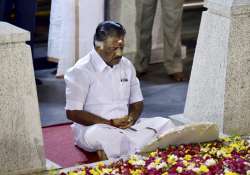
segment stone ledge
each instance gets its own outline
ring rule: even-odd
[[[13,43],[29,41],[30,39],[30,34],[29,32],[25,30],[15,26],[6,22],[0,22],[0,44],[7,43]]]
[[[183,113],[180,114],[177,114],[169,116],[168,115],[169,120],[170,118],[174,123],[175,124],[178,126],[191,123],[191,122],[186,116],[185,118]]]

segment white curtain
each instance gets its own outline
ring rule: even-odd
[[[92,49],[93,45],[93,37],[95,30],[97,26],[104,18],[104,0],[52,0],[51,9],[50,23],[48,45],[48,58],[51,60],[58,61],[57,77],[62,77],[67,70],[69,68],[74,65],[77,60],[85,55]]]

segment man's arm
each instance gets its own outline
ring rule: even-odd
[[[140,102],[136,102],[129,105],[129,115],[128,113],[129,118],[133,119],[132,120],[132,124],[133,124],[137,121],[143,110],[143,105],[144,107],[143,101],[138,101]]]
[[[138,101],[140,102],[136,102],[129,105],[129,113],[125,118],[124,116],[124,120],[126,117],[127,123],[123,123],[123,125],[120,125],[119,128],[125,129],[131,127],[138,119],[143,109],[143,101]]]
[[[125,128],[129,127],[135,123],[138,119],[143,109],[143,101],[138,101],[140,102],[136,102],[129,105],[129,112],[128,116],[129,117],[125,116],[122,118],[115,119],[111,120],[108,120],[89,112],[82,110],[66,110],[67,117],[68,119],[80,124],[87,126],[89,126],[95,124],[105,124],[110,125],[121,128]],[[131,121],[127,121],[130,119],[131,119]]]
[[[143,110],[143,101],[138,101],[140,102],[136,102],[129,105],[129,113],[128,115],[133,118],[133,119],[135,123],[138,119]]]
[[[129,122],[129,117],[127,116],[120,117],[115,119],[108,120],[94,114],[83,110],[66,110],[67,118],[79,124],[86,125],[84,126],[89,126],[95,124],[104,124],[111,125],[115,127],[122,128],[127,128],[123,126],[128,126],[131,122],[130,120]]]
[[[94,114],[87,112],[83,110],[66,110],[66,112],[67,118],[75,122],[83,125],[88,126],[95,124],[106,124],[110,125],[112,124],[111,121],[100,117]]]

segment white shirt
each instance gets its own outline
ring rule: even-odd
[[[106,64],[94,48],[91,52],[77,62],[73,67],[69,69],[65,76],[66,88],[66,110],[84,110],[99,116],[106,119],[109,119],[122,117],[128,114],[128,105],[143,100],[141,91],[139,81],[136,76],[135,70],[133,65],[127,58],[123,57],[119,63],[112,68]]]

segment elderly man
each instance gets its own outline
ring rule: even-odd
[[[151,139],[165,130],[174,126],[170,120],[160,117],[144,119],[138,119],[143,109],[143,98],[135,70],[131,62],[126,58],[122,56],[124,45],[125,30],[122,25],[113,21],[104,21],[97,26],[94,38],[94,49],[76,63],[73,67],[69,69],[65,76],[66,88],[66,111],[68,118],[74,122],[72,127],[75,138],[75,144],[87,151],[96,151],[100,153],[105,153],[108,158],[114,158],[133,153],[137,151]]]

